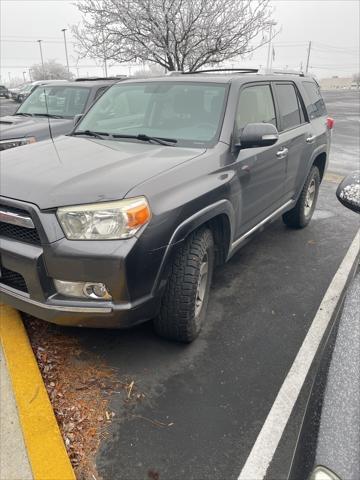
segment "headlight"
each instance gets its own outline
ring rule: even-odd
[[[60,208],[57,211],[57,216],[67,238],[73,240],[99,240],[122,239],[130,238],[137,233],[142,226],[148,223],[151,217],[150,209],[146,199],[141,197],[117,201]]]
[[[340,480],[339,477],[330,470],[325,467],[321,466],[317,466],[313,471],[309,478],[309,480]]]
[[[10,139],[2,140],[0,142],[0,151],[28,144],[35,143],[36,139],[33,137],[27,137],[25,138]]]

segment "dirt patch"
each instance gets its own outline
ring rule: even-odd
[[[75,331],[68,329],[62,329],[54,325],[26,316],[24,322],[36,357],[71,461],[78,480],[101,480],[95,468],[95,456],[101,441],[105,436],[114,414],[109,408],[110,393],[120,387],[125,391],[130,388],[127,384],[121,385],[115,380],[114,372],[104,364],[102,360],[94,355],[87,352],[82,348]]]

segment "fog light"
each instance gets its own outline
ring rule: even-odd
[[[55,289],[56,287],[57,292],[65,296],[71,297],[82,298],[88,298],[102,300],[109,300],[112,298],[107,289],[105,284],[97,282],[73,282],[65,281],[54,279]]]
[[[107,290],[106,286],[102,283],[94,283],[86,282],[83,289],[85,295],[90,298],[105,299],[111,299],[111,297]]]

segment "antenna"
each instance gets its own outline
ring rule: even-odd
[[[54,143],[54,141],[52,133],[50,119],[48,106],[46,90],[45,91],[46,85],[43,87],[44,95],[45,104],[46,108],[46,112],[47,116],[48,126],[50,137],[53,143]]]

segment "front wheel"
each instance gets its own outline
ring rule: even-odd
[[[293,228],[303,228],[307,226],[311,219],[314,212],[318,196],[320,184],[320,176],[319,169],[315,166],[313,166],[310,171],[298,200],[294,208],[284,214],[282,218],[285,224]]]
[[[190,235],[176,253],[173,259],[167,284],[163,297],[159,315],[154,321],[155,330],[159,335],[168,339],[184,342],[191,342],[198,336],[205,319],[214,264],[214,243],[212,233],[207,227],[196,231]]]

